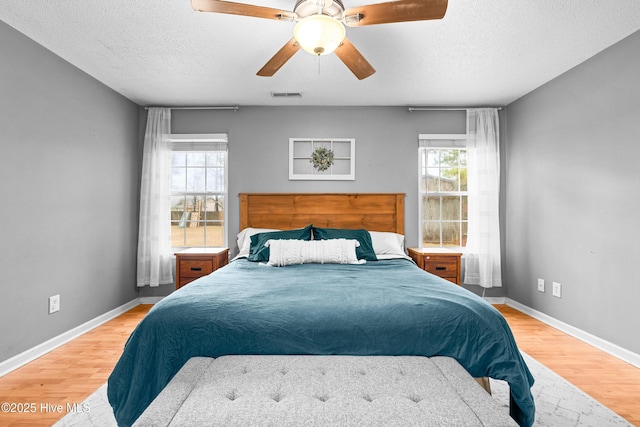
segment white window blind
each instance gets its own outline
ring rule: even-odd
[[[228,139],[227,134],[173,134],[170,139],[172,144],[172,151],[227,151]]]
[[[466,134],[419,134],[419,147],[436,148],[466,148],[467,146],[468,138]]]

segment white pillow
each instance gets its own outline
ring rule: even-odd
[[[366,260],[358,260],[356,254],[356,247],[361,244],[356,240],[346,239],[334,239],[305,241],[301,240],[272,240],[267,241],[266,246],[269,246],[270,255],[268,265],[277,266],[283,266],[310,263],[360,264],[366,263]]]
[[[266,232],[281,231],[277,229],[255,228],[248,227],[242,230],[237,236],[237,243],[239,251],[238,255],[234,259],[246,257],[248,256],[250,252],[251,236],[260,233]]]
[[[391,232],[384,232],[370,231],[372,244],[375,254],[378,259],[384,259],[403,258],[410,259],[405,252],[404,245],[404,235]]]

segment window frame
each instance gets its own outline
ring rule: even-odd
[[[442,227],[443,221],[441,217],[439,221],[440,225],[440,239],[438,246],[425,246],[423,237],[425,220],[424,221],[423,198],[429,195],[435,195],[440,197],[453,196],[459,197],[466,196],[468,205],[468,199],[469,195],[468,191],[462,191],[459,189],[456,191],[445,191],[429,192],[426,187],[423,192],[422,186],[423,172],[426,173],[428,166],[423,160],[427,154],[425,152],[430,149],[463,149],[468,151],[469,134],[419,134],[418,161],[418,241],[420,249],[427,248],[443,248],[464,250],[465,246],[460,245],[456,246],[447,246],[443,245],[442,236]],[[469,217],[465,222],[463,219],[462,211],[460,211],[460,218],[456,221],[445,221],[448,222],[458,222],[460,228],[463,222],[467,223],[467,232],[469,225]],[[460,244],[463,240],[461,233]]]
[[[210,196],[222,196],[224,201],[224,205],[222,225],[223,229],[223,237],[222,246],[217,245],[193,246],[172,246],[172,251],[188,249],[189,248],[205,248],[228,247],[228,222],[227,218],[228,198],[228,135],[225,133],[214,133],[210,134],[171,134],[169,138],[171,143],[171,157],[174,152],[196,152],[200,153],[207,152],[224,152],[223,173],[224,187],[223,191],[203,191],[174,191],[170,188],[170,197],[181,196],[200,196],[206,199]],[[205,226],[205,244],[206,242],[206,225]],[[172,226],[174,221],[170,219]],[[173,166],[169,167],[173,170]],[[206,219],[203,220],[206,223]]]
[[[289,180],[355,180],[355,138],[289,138]],[[311,167],[309,161],[314,150],[320,147],[328,148],[333,151],[336,144],[348,145],[348,154],[342,150],[342,155],[334,158],[334,164],[325,171],[320,172]],[[309,173],[301,172],[298,162],[308,166],[301,169],[306,169]],[[342,162],[343,168],[338,168],[335,162]],[[348,165],[346,171],[338,172],[343,169],[344,165]]]

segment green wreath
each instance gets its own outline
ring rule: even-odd
[[[334,164],[334,154],[332,150],[324,147],[317,147],[313,152],[311,156],[310,161],[313,165],[314,168],[321,172],[326,170]]]

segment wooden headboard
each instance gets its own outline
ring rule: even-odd
[[[248,227],[261,228],[288,229],[305,227],[310,224],[319,227],[360,229],[364,228],[368,230],[394,232],[404,235],[404,193],[240,193],[240,230]]]

